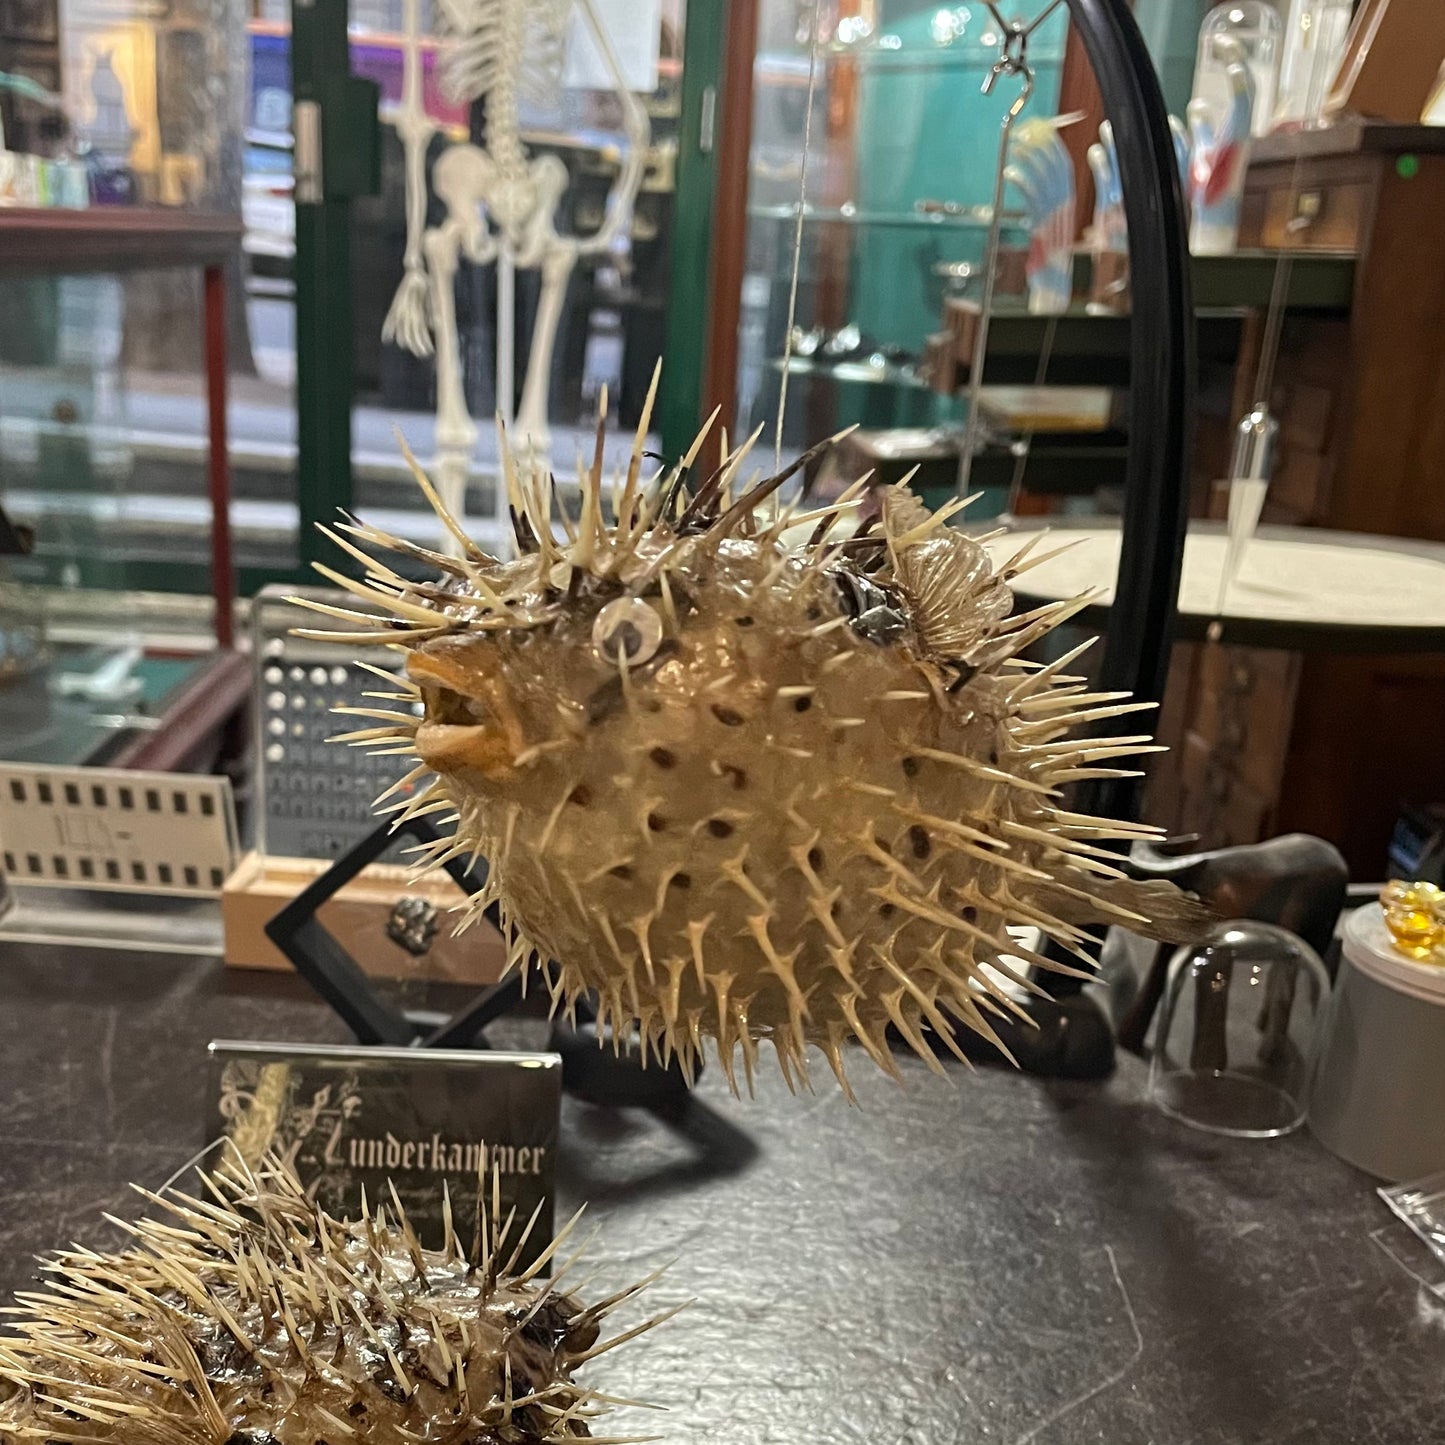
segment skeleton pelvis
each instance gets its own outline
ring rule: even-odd
[[[432,185],[451,215],[470,221],[480,209],[515,249],[537,239],[539,229],[550,235],[557,204],[568,182],[565,164],[553,155],[502,161],[476,145],[456,144],[445,150],[432,167]]]

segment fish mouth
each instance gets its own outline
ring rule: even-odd
[[[415,748],[423,763],[440,773],[478,773],[493,777],[511,768],[522,746],[520,728],[500,688],[487,678],[480,686],[451,658],[414,651],[407,660],[407,673],[420,687],[425,713],[415,735]]]

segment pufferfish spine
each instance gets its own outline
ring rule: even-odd
[[[173,1219],[123,1224],[137,1243],[114,1255],[74,1249],[43,1262],[49,1290],[17,1294],[12,1337],[0,1341],[0,1442],[57,1442],[61,1445],[397,1445],[558,1445],[579,1439],[609,1445],[591,1426],[609,1404],[630,1404],[577,1383],[576,1369],[677,1313],[672,1309],[602,1342],[599,1331],[608,1313],[652,1283],[656,1275],[585,1308],[560,1287],[576,1254],[547,1279],[539,1277],[578,1223],[576,1215],[527,1268],[517,1268],[537,1214],[518,1233],[513,1211],[502,1218],[494,1175],[490,1213],[478,1199],[473,1244],[465,1250],[445,1199],[445,1248],[423,1249],[399,1201],[347,1223],[314,1205],[291,1170],[272,1157],[254,1171],[232,1159],[202,1180],[210,1199],[138,1191]]]
[[[963,500],[931,513],[902,486],[885,491],[881,517],[836,540],[833,529],[857,507],[862,479],[835,504],[798,515],[777,493],[819,449],[734,498],[733,486],[757,432],[690,494],[686,486],[702,437],[678,464],[641,479],[650,394],[629,462],[605,508],[601,424],[590,469],[580,469],[581,519],[554,533],[554,482],[538,468],[520,470],[502,437],[504,475],[520,556],[492,559],[468,538],[414,462],[418,482],[458,547],[452,557],[349,521],[329,535],[366,569],[360,582],[320,566],[323,575],[390,616],[306,601],[359,631],[302,631],[303,636],[400,648],[408,660],[400,689],[374,695],[391,706],[348,710],[373,724],[340,739],[421,760],[389,793],[400,816],[450,814],[456,831],[421,860],[483,855],[491,872],[470,916],[497,902],[520,966],[547,959],[557,1003],[595,993],[603,1027],[640,1030],[643,1046],[692,1070],[708,1037],[734,1090],[737,1053],[751,1084],[759,1039],[770,1039],[790,1084],[816,1044],[847,1091],[842,1045],[852,1039],[891,1074],[890,1030],[940,1068],[925,1029],[956,1054],[955,1021],[999,1043],[989,1017],[1021,1012],[1005,981],[1032,988],[1010,960],[1059,967],[1009,939],[1009,925],[1035,925],[1088,964],[1086,922],[1117,923],[1163,938],[1192,936],[1203,910],[1171,886],[1132,883],[1104,844],[1157,830],[1069,812],[1060,790],[1079,779],[1117,775],[1117,760],[1148,749],[1148,736],[1072,737],[1075,729],[1140,707],[1067,674],[1080,649],[1042,667],[1021,654],[1089,601],[1088,597],[1013,614],[1009,582],[1028,567],[1035,536],[999,571],[982,545],[947,524]],[[417,582],[367,549],[387,551],[440,576]]]

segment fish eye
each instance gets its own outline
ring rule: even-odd
[[[645,663],[656,653],[663,637],[663,622],[657,612],[644,600],[635,597],[617,599],[603,607],[595,619],[592,636],[594,650],[602,661],[614,666],[620,661],[630,667]]]

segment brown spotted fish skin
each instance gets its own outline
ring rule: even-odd
[[[646,1287],[650,1279],[586,1308],[563,1290],[556,1252],[573,1228],[568,1224],[531,1267],[517,1267],[528,1226],[493,1207],[484,1215],[480,1203],[470,1250],[448,1220],[445,1249],[424,1250],[399,1203],[355,1222],[336,1219],[314,1206],[289,1168],[272,1158],[253,1171],[234,1159],[208,1178],[206,1199],[172,1192],[148,1196],[164,1216],[129,1226],[135,1245],[115,1254],[70,1250],[45,1262],[46,1289],[17,1295],[9,1339],[0,1342],[0,1442],[58,1442],[70,1445],[391,1445],[559,1445],[582,1438],[603,1445],[592,1425],[610,1399],[575,1380],[575,1372],[589,1360],[661,1322],[671,1311],[602,1342],[602,1323],[614,1308]],[[556,1274],[551,1282],[538,1276],[549,1263]]]
[[[491,872],[473,913],[497,901],[520,961],[555,960],[559,1001],[595,991],[603,1025],[639,1028],[645,1048],[692,1069],[709,1037],[734,1088],[738,1056],[750,1081],[760,1040],[770,1040],[788,1080],[805,1076],[807,1047],[819,1047],[846,1088],[842,1047],[852,1039],[890,1073],[889,1028],[935,1065],[931,1037],[954,1049],[954,1022],[994,1038],[990,1016],[1017,1009],[1003,982],[1022,963],[1053,964],[1008,940],[1008,926],[1033,924],[1078,953],[1087,922],[1118,922],[1162,938],[1193,935],[1203,910],[1176,889],[1138,891],[1100,844],[1155,831],[1070,813],[1059,798],[1065,784],[1108,772],[1147,737],[1078,738],[1075,729],[1131,709],[1120,695],[1090,694],[1062,661],[1040,668],[1020,655],[1088,599],[1014,615],[1007,580],[1027,566],[1028,547],[998,572],[982,547],[899,487],[886,493],[880,525],[839,541],[832,534],[854,497],[800,518],[776,507],[777,476],[732,499],[746,445],[689,498],[673,468],[643,486],[640,445],[606,505],[600,458],[582,478],[583,514],[561,537],[554,530],[550,478],[507,473],[522,557],[506,564],[480,555],[448,517],[462,555],[426,554],[443,572],[442,586],[417,585],[373,560],[363,584],[326,573],[392,615],[390,625],[336,608],[367,640],[408,649],[402,711],[362,711],[374,723],[344,740],[416,754],[415,797],[399,811],[454,814],[455,834],[423,861],[479,852]],[[397,551],[395,538],[349,525],[355,542]],[[355,642],[356,631],[306,634]]]

